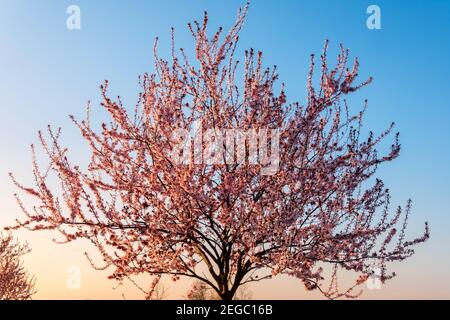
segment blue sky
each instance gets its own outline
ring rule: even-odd
[[[437,1],[267,1],[259,0],[252,3],[244,29],[241,34],[238,56],[249,46],[263,51],[265,64],[278,66],[281,80],[286,83],[289,102],[304,98],[305,82],[310,53],[320,53],[324,40],[330,39],[330,60],[341,42],[351,50],[351,56],[359,56],[361,64],[361,80],[372,74],[374,83],[360,91],[351,102],[358,104],[369,99],[366,128],[380,131],[394,120],[401,134],[402,152],[400,158],[380,169],[379,175],[392,191],[394,205],[404,204],[409,197],[414,201],[410,230],[411,235],[420,234],[425,220],[431,222],[432,240],[418,248],[416,257],[405,264],[404,284],[416,276],[420,289],[432,294],[433,290],[441,291],[439,297],[450,297],[450,258],[448,247],[450,240],[450,210],[447,202],[450,197],[450,112],[449,97],[450,45],[450,1]],[[245,1],[166,0],[138,1],[21,1],[0,0],[0,133],[3,139],[0,163],[0,223],[9,223],[20,214],[11,197],[13,190],[6,173],[12,170],[27,181],[30,175],[27,146],[36,140],[36,131],[50,123],[64,128],[64,139],[77,150],[83,146],[78,134],[68,119],[67,114],[83,115],[86,100],[99,101],[98,87],[105,78],[109,80],[112,95],[121,95],[132,107],[137,99],[138,75],[153,70],[152,49],[154,37],[159,36],[161,56],[168,56],[170,40],[170,27],[175,27],[177,46],[192,49],[192,42],[185,23],[201,18],[204,10],[209,11],[211,31],[217,26],[231,27],[238,7]],[[369,30],[366,26],[366,9],[371,3],[381,7],[382,30]],[[66,9],[72,3],[81,8],[81,30],[66,29]],[[433,273],[433,281],[420,280]],[[447,284],[438,288],[443,278]]]

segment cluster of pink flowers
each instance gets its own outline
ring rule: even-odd
[[[36,291],[35,288],[35,278],[29,274],[23,265],[22,256],[30,252],[30,250],[27,244],[20,244],[13,238],[11,234],[6,234],[0,233],[0,300],[29,300]]]

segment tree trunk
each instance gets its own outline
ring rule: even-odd
[[[233,295],[232,293],[228,291],[228,292],[225,293],[220,295],[220,298],[225,301],[229,301],[233,300],[234,293]]]

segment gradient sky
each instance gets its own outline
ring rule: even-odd
[[[324,39],[330,39],[331,59],[341,41],[361,60],[361,79],[373,75],[374,83],[360,91],[351,102],[360,104],[366,97],[370,101],[365,126],[378,132],[394,120],[401,134],[402,152],[400,158],[379,170],[378,175],[392,191],[393,205],[403,205],[409,197],[413,199],[413,210],[408,232],[412,236],[422,234],[424,220],[430,221],[431,239],[417,248],[415,256],[400,265],[392,266],[399,276],[378,290],[366,290],[362,298],[450,298],[450,211],[448,203],[450,196],[450,112],[449,97],[450,45],[450,1],[269,1],[257,0],[252,3],[244,29],[241,34],[238,56],[249,46],[263,51],[265,64],[278,66],[281,80],[286,83],[289,102],[304,98],[306,75],[310,53],[320,53]],[[98,86],[107,78],[110,82],[111,96],[120,94],[132,107],[137,99],[138,75],[153,70],[152,49],[154,37],[160,36],[160,56],[167,56],[170,42],[170,27],[175,26],[177,47],[192,48],[191,38],[186,28],[186,23],[202,16],[204,9],[210,13],[211,28],[221,25],[229,28],[242,1],[169,0],[129,1],[36,1],[0,0],[0,132],[2,148],[0,160],[0,226],[9,225],[22,216],[12,196],[14,189],[6,173],[14,171],[20,181],[32,183],[28,145],[36,141],[36,132],[49,124],[63,127],[63,141],[71,147],[74,160],[82,159],[87,149],[66,115],[71,114],[82,117],[87,100],[99,102]],[[66,246],[54,244],[51,240],[54,234],[19,231],[16,236],[29,242],[34,251],[25,258],[26,267],[37,277],[38,292],[34,298],[51,299],[71,299],[120,298],[123,292],[127,298],[143,298],[136,288],[128,285],[113,290],[114,283],[106,280],[106,273],[92,270],[83,255],[84,251],[95,251],[81,242]],[[253,298],[307,299],[321,297],[315,293],[306,293],[298,281],[284,276],[252,286]],[[366,9],[371,3],[381,7],[382,30],[369,30],[366,26]],[[81,7],[81,30],[70,31],[66,27],[66,9],[71,3]],[[81,270],[81,289],[67,290],[67,267],[77,265]],[[186,291],[188,282],[167,283],[168,297],[177,299]]]

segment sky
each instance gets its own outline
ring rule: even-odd
[[[242,56],[244,50],[251,47],[263,51],[265,65],[278,65],[280,78],[286,85],[288,101],[303,100],[310,53],[320,54],[324,39],[330,39],[330,59],[342,42],[349,49],[352,57],[358,56],[361,64],[361,80],[373,75],[374,83],[356,94],[351,103],[361,104],[367,97],[369,104],[365,127],[380,133],[392,120],[401,134],[402,151],[400,157],[379,170],[377,174],[391,190],[393,205],[404,205],[408,198],[413,199],[413,209],[408,232],[411,237],[422,234],[424,221],[429,221],[432,239],[417,247],[415,255],[407,261],[391,266],[399,276],[376,290],[365,289],[362,298],[371,299],[450,298],[450,211],[448,203],[450,196],[450,107],[449,103],[450,39],[450,2],[445,0],[425,1],[349,1],[282,1],[254,0],[240,38],[237,56]],[[209,12],[211,31],[220,26],[231,27],[238,9],[245,1],[168,0],[90,1],[75,0],[65,1],[48,0],[44,1],[0,0],[0,134],[1,138],[0,177],[0,227],[13,224],[15,219],[23,216],[12,195],[15,190],[7,174],[12,170],[21,182],[32,183],[29,144],[38,142],[36,132],[50,124],[63,127],[63,143],[71,147],[73,158],[83,160],[87,150],[78,132],[68,118],[69,113],[82,118],[87,100],[95,105],[99,100],[99,86],[105,79],[109,79],[111,96],[120,95],[132,108],[137,100],[139,74],[153,71],[152,49],[154,38],[159,37],[160,56],[167,57],[170,51],[170,28],[175,27],[177,46],[192,50],[192,39],[185,25],[190,21],[201,18],[204,10]],[[34,298],[40,299],[138,299],[144,296],[129,283],[114,289],[116,284],[106,279],[107,273],[91,269],[83,251],[93,252],[94,248],[82,242],[65,245],[52,243],[53,233],[18,231],[17,236],[23,241],[28,241],[33,251],[25,257],[25,265],[36,277],[38,291]],[[284,276],[249,287],[254,299],[320,299],[320,294],[306,292],[299,281]],[[68,5],[78,5],[81,11],[81,30],[69,30],[66,25]],[[366,24],[368,6],[374,4],[381,9],[381,29],[369,29]],[[170,283],[165,283],[168,298],[181,298],[188,288],[189,282]],[[80,271],[80,288],[74,288],[68,285],[75,269]]]

